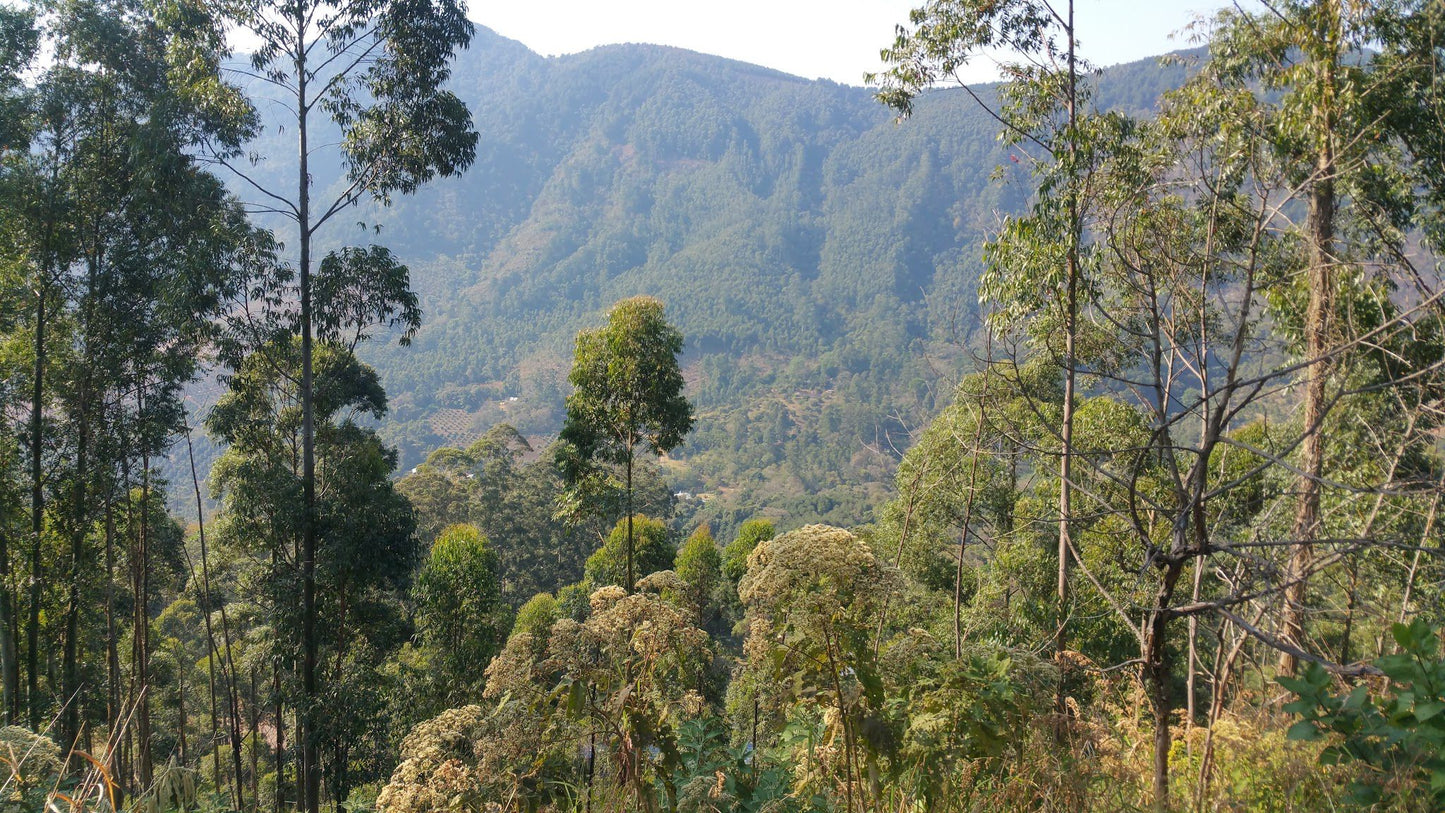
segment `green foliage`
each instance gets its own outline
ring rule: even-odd
[[[1023,651],[1011,651],[985,643],[971,644],[959,659],[952,656],[951,648],[920,629],[892,640],[883,656],[882,667],[890,687],[886,709],[900,731],[896,759],[901,782],[928,805],[940,805],[950,798],[971,796],[983,784],[1012,770],[1026,741],[1025,733],[1039,715],[1049,708],[1058,679],[1056,668]],[[955,784],[965,777],[966,786]]]
[[[559,603],[551,594],[539,593],[521,606],[517,611],[510,635],[523,634],[531,635],[534,639],[544,639],[554,623],[562,617]]]
[[[671,782],[677,789],[677,813],[723,813],[728,810],[755,813],[806,809],[790,792],[787,768],[749,745],[729,746],[726,728],[716,717],[684,720],[678,731],[679,765]]]
[[[384,662],[410,635],[401,599],[419,560],[412,508],[391,482],[397,456],[357,419],[385,412],[385,396],[374,372],[344,347],[324,342],[316,347],[313,360],[318,474],[317,504],[318,662],[328,666],[317,675],[318,711],[315,720],[318,742],[326,742],[324,773],[339,795],[352,782],[375,779],[391,722],[386,701],[393,686],[385,681]],[[209,430],[229,445],[212,472],[212,487],[224,510],[209,530],[230,566],[232,617],[245,622],[246,653],[269,672],[300,638],[303,621],[297,599],[302,577],[296,555],[302,535],[302,479],[298,454],[302,422],[299,340],[289,337],[249,355],[206,421]],[[295,671],[276,671],[271,702],[291,705],[302,701]],[[431,706],[423,701],[401,715],[408,726]],[[444,625],[466,621],[449,618],[437,632],[452,632]]]
[[[576,389],[567,399],[567,417],[561,430],[558,460],[566,477],[580,495],[597,495],[614,476],[605,466],[621,467],[626,516],[634,514],[634,464],[637,447],[642,444],[654,455],[666,453],[679,445],[693,425],[692,406],[683,394],[683,380],[677,357],[682,351],[683,335],[665,320],[661,301],[640,296],[617,303],[608,314],[605,327],[578,333],[570,381]],[[636,581],[633,529],[629,519],[626,529],[623,585],[631,592]]]
[[[743,607],[738,591],[738,586],[747,569],[748,558],[759,543],[773,538],[776,534],[772,521],[765,519],[748,519],[739,527],[733,540],[725,546],[722,553],[721,568],[722,579],[717,588],[717,599],[722,618],[719,622],[735,627],[742,622],[744,615]],[[735,628],[732,635],[736,638],[742,638],[741,634]]]
[[[569,715],[602,723],[612,731],[612,752],[619,780],[629,785],[637,797],[651,795],[654,780],[666,787],[678,762],[677,725],[704,712],[713,655],[707,634],[688,623],[686,616],[667,602],[642,594],[624,596],[618,587],[604,587],[593,593],[589,618],[580,625],[563,620],[554,627],[549,647],[549,666],[561,674],[559,689],[565,688],[571,696],[566,707]],[[676,790],[667,786],[666,792],[670,797]]]
[[[629,558],[628,543],[629,522],[625,519],[619,520],[608,535],[603,545],[586,560],[584,582],[594,587],[609,585],[625,586],[630,558],[639,577],[670,568],[677,553],[676,543],[667,526],[659,520],[639,515],[632,518],[633,550]]]
[[[1445,660],[1441,656],[1439,632],[1423,619],[1394,625],[1391,632],[1400,652],[1380,657],[1374,664],[1390,682],[1389,687],[1374,693],[1363,682],[1344,695],[1337,694],[1330,674],[1316,663],[1306,664],[1298,678],[1280,677],[1279,683],[1299,697],[1284,708],[1302,718],[1289,729],[1289,738],[1299,740],[1329,739],[1319,758],[1321,764],[1359,763],[1367,769],[1363,777],[1350,784],[1348,802],[1365,808],[1378,805],[1423,806],[1428,798],[1431,808],[1445,804],[1445,688]]]
[[[898,496],[881,508],[877,532],[896,562],[909,573],[940,589],[953,587],[956,557],[966,555],[967,546],[998,538],[1011,530],[1016,487],[1009,469],[1008,418],[987,416],[989,408],[1003,413],[999,393],[989,393],[990,374],[974,374],[961,383],[953,403],[932,420],[900,462],[894,481]]]
[[[4,813],[26,813],[46,809],[52,791],[57,789],[65,767],[62,762],[60,749],[50,738],[38,735],[18,726],[0,727],[0,753],[4,758],[0,763],[0,810]]]
[[[435,541],[417,576],[413,596],[417,604],[417,625],[423,641],[437,652],[438,666],[444,671],[448,697],[474,696],[480,688],[485,667],[500,648],[510,626],[507,610],[500,598],[497,555],[479,529],[469,525],[454,525],[445,529]]]
[[[567,400],[567,419],[560,437],[576,447],[583,460],[628,465],[638,444],[644,444],[655,455],[675,449],[693,425],[692,408],[682,393],[683,381],[677,358],[683,347],[683,335],[665,321],[662,302],[647,296],[620,301],[608,313],[605,328],[580,332],[577,337],[573,368],[568,380],[577,389]]]
[[[699,527],[684,543],[677,552],[673,569],[684,584],[684,600],[696,619],[699,626],[709,630],[717,614],[717,593],[721,584],[721,555],[710,529],[705,525]]]
[[[364,249],[348,247],[327,254],[317,266],[312,283],[317,306],[313,319],[318,339],[343,344],[352,350],[369,337],[368,331],[376,327],[388,329],[401,328],[401,342],[406,345],[422,323],[416,295],[410,288],[409,269],[396,260],[388,249],[374,245]]]
[[[743,523],[739,528],[734,539],[723,550],[722,573],[735,587],[747,571],[749,557],[759,543],[772,539],[776,534],[772,521],[765,519],[752,519]]]
[[[579,583],[566,586],[559,590],[557,594],[557,607],[561,618],[569,618],[578,622],[585,620],[590,611],[589,592],[585,584]]]
[[[611,503],[597,505],[597,513],[574,521],[558,516],[557,506],[566,487],[548,452],[534,458],[532,446],[512,426],[499,423],[466,449],[440,448],[398,483],[398,490],[407,496],[417,511],[420,534],[435,536],[449,525],[462,522],[478,526],[498,554],[503,601],[515,607],[539,592],[552,592],[583,577],[583,564],[595,541],[623,513]],[[648,469],[638,480],[639,502],[662,517],[669,515],[671,496]]]
[[[749,557],[749,568],[738,589],[747,614],[746,669],[757,674],[769,697],[762,705],[774,724],[794,710],[823,699],[831,713],[823,724],[826,736],[839,743],[828,770],[840,772],[850,808],[853,792],[862,793],[862,768],[859,752],[866,749],[870,762],[890,747],[891,735],[882,718],[885,688],[871,639],[883,599],[894,586],[895,573],[876,558],[867,545],[845,530],[813,524],[760,543]],[[817,789],[817,777],[804,780]]]
[[[585,621],[563,616],[541,631],[517,630],[488,668],[485,697],[496,704],[487,712],[475,707],[451,712],[421,727],[408,740],[403,760],[379,800],[382,810],[430,810],[406,799],[421,799],[430,805],[465,786],[467,795],[457,800],[466,809],[483,809],[487,804],[516,803],[525,809],[563,809],[567,792],[577,794],[584,782],[599,794],[622,794],[634,805],[651,810],[663,798],[670,809],[677,801],[676,777],[685,772],[688,724],[706,714],[713,681],[713,653],[707,634],[690,624],[683,610],[653,595],[626,595],[619,586],[606,586],[592,592]],[[450,750],[418,749],[415,745],[436,732]],[[597,747],[594,759],[578,759],[578,742]],[[439,777],[437,765],[451,759],[457,766]]]
[[[337,55],[378,44],[310,110],[336,127],[305,171],[338,197],[301,235],[304,244],[353,204],[396,237],[395,250],[314,244],[314,354],[302,360],[293,272],[193,158],[204,142],[236,167],[243,135],[265,156],[283,135],[216,77],[224,27],[203,10],[106,0],[0,13],[0,402],[12,424],[0,445],[0,657],[28,656],[34,691],[6,673],[5,713],[72,715],[60,727],[116,742],[115,709],[134,710],[133,744],[95,766],[133,790],[146,786],[144,759],[177,758],[131,806],[279,809],[299,795],[298,757],[314,744],[326,804],[389,811],[901,811],[1134,810],[1194,795],[1197,809],[1318,810],[1339,800],[1428,810],[1442,805],[1439,616],[1441,326],[1427,261],[1440,236],[1440,12],[1423,4],[1366,4],[1348,22],[1341,71],[1340,226],[1332,319],[1353,344],[1330,375],[1336,407],[1316,428],[1292,415],[1306,289],[1298,220],[1324,92],[1317,31],[1257,17],[1225,18],[1207,68],[1125,66],[1073,93],[1064,24],[1036,0],[930,0],[897,39],[883,96],[914,121],[894,128],[861,90],[807,82],[670,50],[627,46],[546,61],[485,31],[451,76],[447,58],[472,32],[455,5],[362,4],[317,17]],[[1340,663],[1385,645],[1389,620],[1401,653],[1376,660],[1388,679],[1345,693],[1314,668],[1295,681],[1293,744],[1269,709],[1268,633],[1298,489],[1299,438],[1316,433],[1326,450],[1308,645]],[[233,368],[207,425],[228,448],[211,473],[221,515],[190,539],[163,510],[167,478],[152,469],[185,417],[180,387],[212,345]],[[1002,141],[959,93],[922,93],[984,47],[1022,55],[1010,86],[980,91],[1011,128]],[[252,65],[282,85],[318,70],[281,32],[307,2],[225,9],[265,39]],[[315,369],[317,636],[304,642],[305,465],[301,464],[304,361]],[[0,739],[47,754],[12,779],[4,805],[39,809],[43,785],[71,790],[50,740],[7,728]],[[1069,601],[1056,601],[1059,460],[1073,462]],[[383,214],[367,205],[465,167],[477,142],[487,184],[450,185]],[[979,348],[978,290],[999,313],[987,366],[949,393],[935,383]],[[1331,4],[1285,1],[1283,19],[1335,23]],[[1018,185],[986,190],[979,168],[995,161]],[[494,111],[472,137],[459,96]],[[447,439],[396,484],[397,438],[414,461]],[[1185,76],[1152,123],[1113,110],[1141,112]],[[250,168],[262,185],[296,168],[274,160]],[[352,352],[374,333],[402,340],[365,351],[373,369]],[[1070,644],[1050,664],[1037,655],[1061,632]],[[299,666],[317,645],[315,689]]]

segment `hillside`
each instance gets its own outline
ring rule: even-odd
[[[801,79],[751,65],[667,47],[625,44],[547,59],[480,26],[471,48],[456,61],[451,85],[471,108],[480,138],[477,162],[463,178],[431,184],[388,210],[359,216],[383,226],[380,239],[409,262],[426,321],[410,348],[374,341],[364,354],[380,370],[393,406],[384,430],[410,468],[440,445],[464,445],[501,420],[534,437],[555,433],[560,422],[573,336],[619,298],[643,292],[660,297],[688,340],[684,362],[699,419],[694,433],[668,464],[677,489],[707,495],[706,515],[729,525],[759,510],[801,521],[858,522],[878,500],[908,433],[932,415],[967,356],[962,340],[974,325],[980,241],[1000,211],[1016,209],[1026,184],[991,183],[996,166],[1024,181],[1027,170],[998,151],[995,123],[962,92],[938,92],[923,98],[913,119],[899,125],[866,89]],[[1101,103],[1145,108],[1182,71],[1150,62],[1112,69],[1102,82]]]

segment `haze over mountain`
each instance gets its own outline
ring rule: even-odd
[[[706,495],[705,513],[729,524],[760,509],[800,521],[856,522],[885,492],[895,453],[907,446],[907,432],[935,412],[967,358],[961,342],[976,324],[976,287],[983,236],[1001,212],[1018,208],[1028,168],[998,148],[996,123],[961,91],[928,93],[902,124],[865,89],[807,80],[751,65],[663,46],[619,45],[548,59],[479,25],[472,47],[455,62],[451,86],[470,107],[480,138],[476,163],[462,178],[438,182],[380,212],[360,212],[355,219],[383,226],[379,238],[340,228],[329,239],[381,242],[409,263],[426,319],[410,347],[375,340],[362,353],[380,371],[393,406],[384,430],[410,468],[440,445],[464,445],[501,420],[538,439],[557,432],[574,336],[620,298],[644,292],[662,299],[687,340],[685,369],[698,416],[695,431],[666,464],[676,489]],[[1108,70],[1098,94],[1102,105],[1147,109],[1162,89],[1180,81],[1183,70],[1149,61]],[[289,172],[278,140],[274,152],[263,139],[254,149],[271,157],[261,172]]]

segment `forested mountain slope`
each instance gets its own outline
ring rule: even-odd
[[[549,59],[481,27],[455,65],[451,84],[472,110],[480,141],[476,163],[463,177],[436,183],[378,213],[358,213],[357,219],[383,226],[381,239],[409,263],[426,319],[410,347],[374,341],[363,352],[380,371],[393,407],[384,431],[410,467],[439,445],[464,445],[497,422],[508,421],[530,436],[553,435],[560,423],[572,337],[614,301],[640,292],[659,297],[687,338],[686,373],[698,414],[696,430],[669,463],[676,487],[709,496],[707,513],[729,524],[762,508],[802,521],[857,522],[881,495],[903,435],[932,414],[936,396],[948,394],[976,309],[974,288],[983,237],[999,213],[1019,206],[1022,184],[990,184],[995,169],[1023,180],[1028,170],[997,148],[995,123],[962,91],[929,94],[909,121],[899,125],[868,89],[802,79],[759,67],[661,46],[620,45]],[[1148,62],[1109,69],[1098,103],[1147,108],[1161,89],[1179,82],[1184,69]]]

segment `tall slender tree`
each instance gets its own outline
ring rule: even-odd
[[[28,41],[42,44],[48,58],[33,70],[18,132],[29,149],[7,153],[7,180],[21,180],[18,195],[7,197],[12,254],[31,282],[28,446],[31,472],[30,616],[26,636],[28,722],[36,726],[47,703],[56,702],[66,742],[76,741],[88,689],[81,681],[84,594],[93,553],[88,540],[124,458],[154,455],[179,424],[179,388],[193,376],[219,304],[234,289],[237,252],[253,233],[225,188],[194,159],[193,150],[202,141],[234,150],[248,121],[236,93],[219,80],[219,33],[128,0],[67,0],[37,5],[37,24]],[[67,586],[59,607],[61,663],[58,684],[41,689],[40,640],[41,574]],[[42,537],[49,533],[65,538],[65,549],[49,563],[42,556]],[[118,431],[120,411],[128,409],[127,432]],[[26,38],[7,34],[8,53]]]
[[[1278,0],[1259,12],[1228,11],[1218,19],[1205,78],[1226,93],[1259,87],[1273,94],[1260,111],[1260,135],[1277,156],[1279,173],[1292,184],[1306,214],[1297,235],[1304,248],[1297,295],[1280,301],[1298,314],[1282,317],[1293,338],[1292,354],[1299,360],[1300,419],[1303,429],[1298,445],[1296,500],[1289,535],[1291,544],[1279,627],[1281,639],[1290,646],[1280,653],[1279,671],[1293,674],[1298,664],[1297,649],[1308,647],[1306,623],[1315,544],[1326,528],[1321,504],[1326,491],[1326,428],[1348,380],[1346,358],[1362,349],[1344,289],[1355,287],[1352,276],[1371,284],[1393,285],[1394,270],[1408,263],[1401,232],[1418,206],[1403,177],[1400,145],[1419,125],[1399,131],[1399,114],[1387,100],[1400,91],[1401,74],[1418,65],[1373,57],[1383,34],[1425,30],[1439,13],[1427,3],[1369,3],[1356,0]]]
[[[24,81],[23,74],[31,65],[37,53],[39,37],[32,10],[3,7],[0,11],[0,123],[0,198],[0,205],[9,220],[31,195],[33,175],[26,151],[14,149],[12,145],[29,144],[33,135],[34,118],[30,114],[34,100],[33,90]],[[11,580],[11,542],[16,535],[0,533],[0,687],[4,688],[0,711],[8,725],[18,720],[20,688],[16,614],[18,607]],[[29,262],[31,245],[27,234],[12,227],[0,233],[0,273],[4,274],[7,297],[5,314],[17,314],[29,309],[28,302],[23,302],[26,278],[32,277]],[[23,395],[15,388],[6,387],[6,409],[18,409]],[[22,328],[23,322],[7,317],[4,329],[11,336]],[[19,468],[20,449],[17,441],[11,466]],[[19,492],[7,494],[14,502],[14,510],[18,509]]]
[[[1080,124],[1089,94],[1083,76],[1088,66],[1078,55],[1074,0],[932,0],[911,13],[909,26],[899,26],[894,44],[881,53],[890,70],[867,78],[879,84],[878,99],[907,117],[919,92],[956,80],[1001,124],[1001,138],[1010,150],[1027,157],[1037,179],[1032,210],[1028,215],[1007,218],[988,248],[980,292],[1001,305],[994,314],[999,328],[1017,327],[1027,315],[1042,317],[1028,322],[1058,363],[1065,386],[1059,430],[1057,548],[1057,623],[1053,648],[1064,651],[1070,600],[1069,571],[1074,494],[1074,428],[1081,302],[1086,298],[1090,257],[1085,231],[1095,155]],[[1007,80],[994,104],[959,80],[960,71],[985,52],[1000,52],[1015,60],[1001,65]]]
[[[296,139],[296,177],[290,189],[267,182],[243,163],[222,155],[221,159],[255,194],[255,210],[284,217],[293,229],[298,306],[295,326],[301,342],[301,480],[304,511],[301,538],[301,784],[303,808],[310,813],[318,810],[320,789],[316,713],[319,702],[317,634],[315,397],[312,354],[318,326],[313,276],[315,240],[324,228],[348,209],[369,196],[385,204],[393,193],[408,194],[433,177],[458,174],[473,161],[476,139],[467,110],[457,97],[444,89],[453,52],[469,43],[473,29],[460,2],[445,0],[242,0],[221,5],[227,20],[259,41],[245,73],[259,94],[277,97],[293,117],[281,129]],[[312,162],[316,129],[327,124],[340,129],[339,157],[345,173],[338,190],[317,183]],[[370,252],[332,254],[324,260],[353,275],[362,271],[347,264],[375,256]],[[329,190],[320,198],[312,198],[317,188]]]
[[[651,297],[640,296],[618,302],[609,313],[604,328],[578,333],[573,367],[569,379],[576,389],[567,399],[567,414],[562,432],[564,468],[574,484],[598,473],[597,463],[622,467],[626,529],[626,590],[632,593],[635,583],[634,542],[634,470],[638,446],[644,446],[654,455],[676,449],[693,425],[692,407],[682,392],[684,382],[677,358],[683,347],[683,335],[665,320],[663,303]]]

